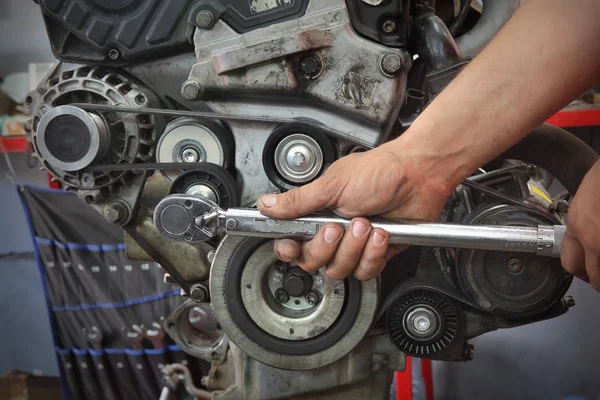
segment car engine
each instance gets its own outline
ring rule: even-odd
[[[471,0],[167,0],[41,0],[40,5],[54,53],[60,61],[26,101],[32,114],[30,139],[43,166],[66,188],[124,230],[128,258],[157,261],[189,299],[166,320],[164,330],[188,353],[213,363],[209,374],[201,379],[205,387],[189,389],[197,398],[230,399],[311,398],[346,399],[387,399],[393,371],[404,369],[406,355],[449,361],[470,361],[475,355],[470,339],[496,329],[515,327],[562,315],[575,302],[565,294],[573,278],[561,268],[559,258],[506,251],[413,246],[390,261],[381,278],[360,282],[352,277],[334,282],[322,270],[310,275],[295,264],[278,261],[270,238],[220,235],[202,242],[183,229],[175,242],[166,232],[174,231],[172,220],[163,220],[157,227],[155,209],[163,199],[181,199],[184,211],[193,198],[206,199],[225,210],[238,207],[253,208],[260,194],[286,191],[316,180],[335,160],[355,152],[366,151],[401,135],[426,105],[460,72],[518,7],[520,1],[486,1],[477,22],[466,23]],[[592,151],[561,129],[544,126],[458,187],[449,200],[439,221],[459,224],[533,227],[542,224],[563,225],[569,199],[590,166],[580,155]],[[566,190],[559,193],[552,189],[558,180]]]

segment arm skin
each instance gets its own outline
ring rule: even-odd
[[[313,240],[300,244],[290,240],[277,241],[274,249],[283,261],[297,259],[301,267],[311,272],[326,265],[328,276],[340,280],[353,272],[358,279],[369,279],[380,273],[389,257],[401,250],[388,245],[388,236],[385,231],[373,228],[364,216],[383,214],[388,218],[401,217],[434,220],[438,218],[447,198],[454,188],[475,170],[513,145],[550,116],[600,80],[600,4],[599,0],[527,0],[494,39],[426,109],[402,136],[371,151],[345,157],[334,163],[321,178],[300,188],[278,195],[266,195],[259,198],[258,207],[264,214],[277,218],[293,218],[321,209],[330,209],[342,216],[354,218],[347,232],[337,225],[326,225]],[[600,164],[596,164],[586,177],[572,203],[562,255],[563,266],[569,271],[600,289],[600,196]]]

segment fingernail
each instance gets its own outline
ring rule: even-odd
[[[331,227],[327,227],[324,232],[324,238],[327,243],[331,244],[335,243],[338,239],[340,235],[338,229]]]
[[[376,246],[382,246],[385,240],[385,236],[382,234],[378,232],[374,232],[372,239],[372,243]]]
[[[357,220],[353,222],[352,227],[352,233],[354,237],[360,238],[364,236],[367,232],[368,230],[368,226],[362,222]]]
[[[275,205],[276,203],[276,195],[268,194],[270,195],[263,195],[260,199],[261,203],[266,207],[269,208]]]

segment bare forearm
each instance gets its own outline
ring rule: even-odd
[[[405,134],[391,144],[396,152],[418,161],[429,177],[433,175],[453,187],[470,175],[473,171],[517,142],[535,127],[599,80],[600,76],[600,26],[600,2],[596,0],[526,0],[516,14],[486,48],[428,107]]]

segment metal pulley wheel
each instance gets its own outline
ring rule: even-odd
[[[541,313],[554,305],[566,293],[573,278],[562,268],[559,258],[544,257],[539,255],[506,251],[495,251],[458,249],[457,253],[455,273],[460,287],[482,310],[498,314],[523,318]],[[494,205],[474,214],[468,222],[475,224],[493,224],[501,226],[536,226],[540,224],[555,223],[556,221],[550,214],[545,215],[541,212],[535,212],[516,205]]]
[[[209,200],[224,208],[236,207],[240,205],[241,197],[241,191],[235,178],[223,167],[210,163],[204,162],[198,164],[197,169],[184,172],[174,180],[169,190],[169,194],[178,193],[199,196]]]
[[[233,157],[232,151],[233,137],[224,127],[213,121],[182,117],[174,120],[168,124],[157,145],[156,158],[159,163],[170,163],[174,162],[189,163],[212,163],[227,168]],[[175,180],[182,172],[178,170],[169,170],[162,173],[171,181]]]
[[[272,133],[265,144],[263,155],[263,166],[267,175],[273,184],[282,190],[288,190],[310,182],[320,176],[329,165],[335,161],[335,153],[329,138],[318,129],[298,123],[281,125]]]
[[[352,277],[342,281],[332,281],[321,271],[311,275],[292,264],[281,263],[274,254],[272,241],[260,238],[250,238],[226,236],[219,246],[212,266],[210,278],[211,300],[217,318],[223,330],[238,347],[250,356],[265,364],[282,369],[303,370],[318,368],[334,362],[352,350],[369,331],[374,318],[378,302],[378,279],[361,282]]]
[[[390,307],[386,310],[386,326],[391,339],[398,348],[407,354],[419,357],[431,357],[443,351],[451,345],[460,334],[462,323],[461,311],[453,300],[435,290],[426,288],[411,288],[399,294]]]

